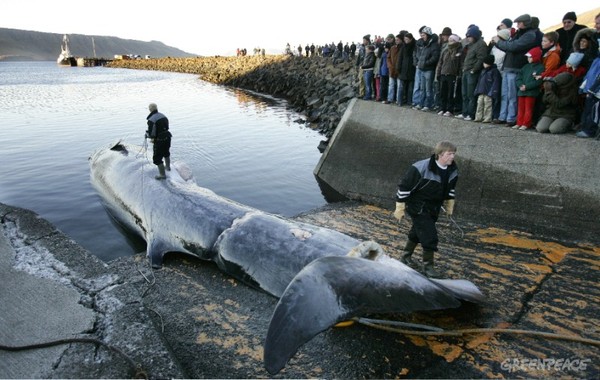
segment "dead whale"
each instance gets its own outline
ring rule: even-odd
[[[155,169],[142,152],[142,147],[119,142],[97,150],[90,157],[90,181],[100,196],[107,210],[119,223],[143,237],[147,243],[147,255],[153,267],[159,268],[167,252],[181,252],[215,262],[221,270],[246,283],[279,298],[270,323],[264,347],[264,364],[269,373],[274,374],[280,371],[301,345],[338,322],[371,313],[390,313],[453,308],[458,307],[461,301],[480,302],[484,297],[476,286],[465,280],[445,280],[429,279],[407,266],[387,256],[375,242],[363,242],[334,230],[295,221],[254,209],[218,195],[196,184],[189,169],[182,163],[175,161],[166,181],[154,180]]]

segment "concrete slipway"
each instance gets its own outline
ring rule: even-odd
[[[441,250],[436,257],[441,271],[451,278],[466,278],[476,283],[487,297],[485,305],[466,305],[454,310],[374,317],[438,326],[448,330],[475,328],[507,328],[551,332],[594,341],[580,342],[510,334],[474,333],[460,337],[404,335],[356,324],[352,327],[331,329],[305,344],[277,378],[599,378],[600,351],[596,344],[600,337],[600,292],[597,273],[600,266],[598,239],[555,234],[562,229],[552,227],[547,234],[519,228],[501,218],[471,217],[470,195],[461,198],[477,163],[470,153],[466,129],[479,136],[488,133],[484,126],[451,120],[435,127],[436,116],[360,100],[348,112],[368,112],[379,106],[396,115],[397,129],[410,122],[415,142],[373,128],[384,124],[376,113],[360,127],[367,128],[352,151],[364,164],[349,160],[346,164],[362,172],[362,179],[344,166],[337,169],[359,183],[373,181],[375,165],[365,172],[368,156],[363,151],[370,140],[378,143],[371,150],[380,152],[382,142],[393,155],[378,163],[404,170],[396,158],[403,155],[407,163],[430,153],[431,145],[446,135],[458,143],[462,176],[455,220],[440,219]],[[276,300],[221,273],[213,264],[176,254],[168,254],[164,267],[156,272],[149,269],[143,254],[103,263],[31,211],[0,204],[0,271],[2,275],[0,295],[0,346],[17,346],[75,337],[101,340],[122,353],[89,343],[72,343],[26,351],[0,351],[0,378],[121,378],[142,375],[152,378],[271,378],[262,365],[262,345]],[[357,238],[377,240],[390,255],[397,257],[405,241],[408,222],[397,223],[382,204],[390,201],[382,190],[379,202],[343,202],[296,217],[300,220],[333,228]],[[329,161],[339,149],[349,149],[343,140],[345,126],[334,137],[324,158]],[[536,133],[507,130],[497,130],[495,139],[513,132],[537,146]],[[473,148],[483,156],[493,156],[502,149],[490,142],[488,148]],[[562,138],[574,145],[581,141],[555,135],[553,147],[562,147]],[[381,179],[382,187],[399,176],[390,168],[390,178]],[[514,137],[504,150],[523,147]],[[440,131],[418,132],[419,128],[435,128]],[[572,156],[582,155],[581,148],[573,148]],[[320,169],[333,170],[322,161]]]

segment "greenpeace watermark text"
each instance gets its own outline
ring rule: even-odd
[[[584,371],[592,359],[570,358],[545,358],[541,359],[537,358],[510,358],[504,360],[501,364],[501,369],[510,372],[539,370],[544,371]]]

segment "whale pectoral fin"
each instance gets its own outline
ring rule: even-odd
[[[264,347],[264,366],[270,374],[277,374],[295,353],[299,347],[321,332],[339,322],[353,317],[370,313],[391,313],[452,308],[458,307],[460,303],[452,293],[405,265],[398,263],[394,265],[359,258],[332,256],[313,261],[294,277],[279,300],[270,323]]]
[[[485,299],[484,295],[481,292],[474,284],[469,281],[461,279],[432,279],[430,280],[445,288],[457,298],[464,301],[475,303],[482,303]]]
[[[163,243],[160,239],[148,238],[146,254],[153,269],[160,269],[162,266],[164,256],[169,250],[166,244]]]

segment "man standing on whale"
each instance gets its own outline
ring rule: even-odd
[[[401,260],[406,265],[412,264],[412,255],[417,245],[421,244],[423,251],[423,271],[427,277],[439,278],[439,274],[434,268],[434,252],[438,250],[438,235],[435,223],[443,206],[448,216],[452,215],[454,207],[455,189],[458,178],[458,169],[454,160],[457,149],[455,145],[447,141],[442,141],[437,144],[431,157],[414,163],[407,171],[398,186],[396,197],[396,208],[394,215],[400,222],[406,211],[412,220],[412,226],[408,234],[408,239]]]
[[[156,103],[150,103],[148,107],[150,112],[146,119],[148,127],[146,133],[146,138],[150,138],[153,143],[153,163],[158,166],[159,175],[155,177],[158,181],[166,178],[165,169],[170,172],[170,148],[172,135],[169,131],[169,122],[166,116],[158,111]]]

